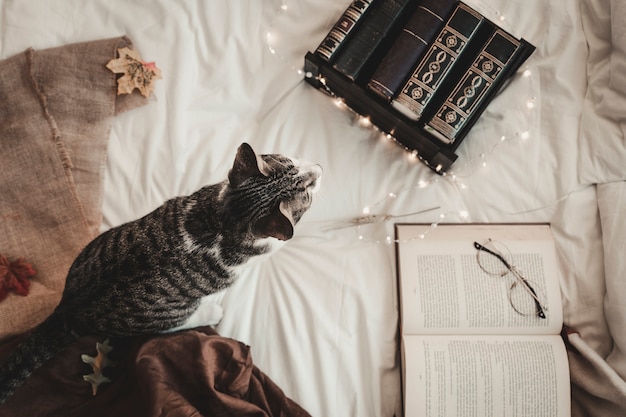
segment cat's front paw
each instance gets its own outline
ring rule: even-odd
[[[200,303],[198,307],[192,315],[188,319],[182,327],[187,329],[204,326],[215,326],[220,322],[223,316],[223,308],[209,297],[205,297]]]
[[[198,320],[202,322],[199,326],[206,325],[214,326],[220,323],[223,316],[223,309],[220,305],[213,302],[208,303],[202,303],[196,312],[198,315]]]
[[[221,321],[223,314],[223,310],[221,306],[208,297],[205,297],[200,303],[196,310],[191,314],[183,324],[175,328],[169,330],[168,332],[171,332],[190,329],[205,326],[215,326]]]

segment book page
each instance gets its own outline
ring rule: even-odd
[[[424,239],[412,238],[414,232],[425,230],[423,226],[401,225],[398,230],[398,266],[399,284],[402,313],[402,333],[410,334],[558,334],[562,326],[562,310],[555,250],[548,225],[462,225],[441,225],[428,233]],[[474,242],[486,242],[489,238],[500,243],[507,249],[510,264],[530,283],[542,305],[546,308],[546,318],[541,318],[536,314],[520,314],[516,307],[520,299],[533,306],[534,301],[517,276],[500,265],[505,275],[486,273],[479,263]]]
[[[553,417],[570,416],[570,391],[568,362],[564,344],[559,336],[544,335],[540,336],[406,336],[403,342],[405,357],[404,403],[406,416],[424,416],[451,417],[468,416],[495,417],[506,416],[531,417],[540,416]]]

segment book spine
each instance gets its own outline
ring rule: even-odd
[[[375,71],[371,79],[368,83],[367,88],[387,101],[395,97],[417,65],[447,20],[457,4],[459,0],[423,0],[414,12]]]
[[[482,15],[463,3],[459,4],[418,66],[404,86],[396,99],[392,102],[392,106],[411,119],[418,120],[428,104],[456,61],[469,44],[472,37],[477,31],[480,25],[485,19]]]
[[[362,70],[375,51],[400,17],[411,0],[374,0],[369,10],[362,19],[358,27],[350,38],[346,39],[346,44],[339,50],[333,67],[353,81],[355,81]]]
[[[443,104],[434,115],[432,119],[427,122],[425,129],[446,143],[453,143],[461,130],[467,123],[474,113],[476,113],[493,89],[501,84],[497,81],[504,72],[506,65],[510,62],[522,43],[499,28],[497,29],[480,52],[469,69],[459,82]]]
[[[348,35],[354,28],[372,2],[374,0],[355,0],[345,11],[324,39],[317,48],[315,52],[325,60],[325,61],[330,62],[342,43]]]

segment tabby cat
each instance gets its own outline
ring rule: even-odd
[[[258,155],[245,143],[239,147],[227,180],[217,184],[206,186],[191,195],[173,198],[146,216],[104,232],[84,248],[70,268],[61,302],[50,316],[23,342],[6,362],[0,365],[0,403],[4,402],[31,372],[79,337],[90,334],[107,337],[145,335],[160,333],[211,324],[221,318],[221,307],[214,318],[216,310],[202,304],[206,296],[229,287],[236,277],[238,269],[253,257],[269,252],[276,243],[290,239],[294,232],[294,226],[310,206],[313,192],[318,189],[321,173],[320,165],[301,162],[278,154]]]

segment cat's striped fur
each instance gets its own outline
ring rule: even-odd
[[[0,403],[4,402],[31,372],[78,337],[93,334],[109,337],[154,334],[198,325],[191,318],[205,296],[228,287],[236,277],[236,269],[253,257],[268,252],[271,238],[286,240],[292,237],[294,226],[311,204],[311,195],[318,186],[322,168],[314,164],[303,164],[281,155],[256,155],[250,146],[244,143],[239,148],[227,180],[202,188],[193,194],[172,199],[144,217],[109,230],[92,241],[77,257],[69,271],[62,300],[50,317],[36,329],[6,362],[0,365]]]

